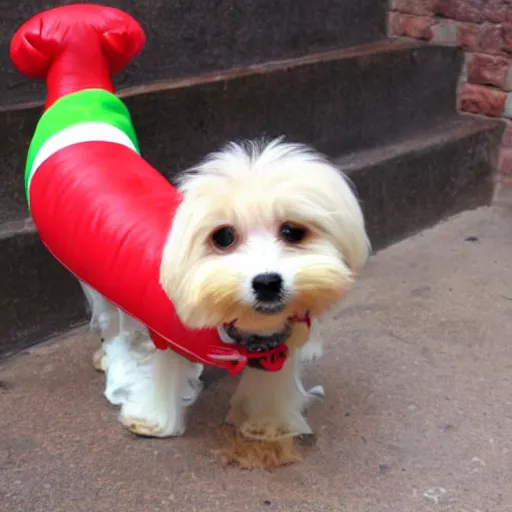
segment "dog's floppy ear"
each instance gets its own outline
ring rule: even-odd
[[[366,231],[364,215],[354,186],[350,179],[337,167],[328,162],[334,179],[329,181],[332,186],[328,188],[328,194],[326,198],[332,207],[332,219],[326,219],[330,226],[330,232],[336,238],[336,242],[345,264],[351,271],[355,279],[368,259],[371,249],[371,244]],[[335,226],[329,220],[335,222]]]

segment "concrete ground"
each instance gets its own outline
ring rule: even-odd
[[[304,463],[271,472],[224,468],[219,464],[219,429],[235,382],[228,378],[213,379],[194,409],[186,436],[177,440],[137,439],[116,423],[116,411],[102,399],[103,377],[91,367],[91,354],[98,341],[83,330],[27,352],[0,367],[0,509],[11,512],[305,511],[384,512],[511,512],[512,499],[512,202],[505,199],[491,208],[466,213],[375,255],[351,296],[323,327],[329,346],[326,357],[308,370],[308,383],[325,385],[327,398],[310,412],[310,421],[319,434],[316,445],[302,449]]]

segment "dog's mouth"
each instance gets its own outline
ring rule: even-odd
[[[252,308],[258,313],[266,315],[272,315],[280,313],[285,309],[286,305],[285,301],[278,301],[274,302],[256,302]]]
[[[237,328],[235,322],[223,325],[223,330],[232,341],[241,345],[250,353],[257,353],[266,352],[279,346],[287,340],[291,333],[291,327],[288,323],[281,331],[267,334],[247,333]]]

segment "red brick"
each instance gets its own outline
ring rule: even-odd
[[[392,0],[391,5],[391,10],[395,10],[403,13],[423,16],[426,15],[430,15],[433,13],[432,8],[436,0]]]
[[[498,171],[503,174],[508,176],[512,176],[512,149],[503,148],[500,152],[498,167]]]
[[[496,55],[503,53],[503,46],[504,46],[502,26],[493,24],[483,24],[480,29],[479,48],[482,52],[491,54]]]
[[[501,23],[509,21],[512,21],[512,0],[487,0],[484,4],[482,10],[483,18],[487,21],[495,23]]]
[[[512,23],[498,24],[490,24],[486,23],[481,25],[480,30],[479,48],[482,52],[489,53],[496,55],[504,55],[512,56]]]
[[[480,27],[477,25],[466,23],[457,24],[457,35],[458,45],[467,50],[472,51],[477,51],[479,45]]]
[[[483,12],[482,8],[486,1],[487,0],[437,0],[434,4],[432,9],[436,15],[461,21],[466,21],[479,23],[479,22],[483,21]]]
[[[487,85],[491,85],[502,88],[505,84],[509,67],[509,62],[506,58],[482,54],[475,54],[471,56],[468,68],[468,82],[474,84]]]
[[[426,17],[415,16],[392,12],[389,19],[389,23],[391,35],[415,38],[429,40],[432,38],[432,32],[431,28],[435,22],[432,18]]]
[[[461,111],[490,116],[493,117],[500,117],[503,113],[505,102],[508,94],[503,91],[498,90],[483,86],[470,84],[465,83],[461,88],[459,92],[459,107]]]

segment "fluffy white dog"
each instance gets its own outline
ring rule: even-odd
[[[282,369],[276,373],[246,367],[232,401],[228,420],[249,437],[293,436],[312,433],[302,414],[314,397],[323,398],[321,385],[305,391],[300,378],[300,362],[322,356],[322,344],[317,331],[317,321],[347,293],[367,259],[370,247],[360,206],[345,176],[324,157],[306,146],[276,141],[231,143],[180,177],[178,184],[183,196],[162,256],[161,283],[183,323],[190,328],[216,327],[225,343],[242,343],[250,351],[267,350],[283,342],[288,343],[289,355]],[[155,349],[144,326],[124,314],[95,291],[82,284],[92,310],[92,328],[100,332],[105,343],[94,357],[95,366],[106,372],[106,397],[111,403],[121,405],[121,422],[137,434],[162,437],[181,435],[185,428],[184,411],[200,394],[202,365],[192,363],[170,350],[160,351]],[[312,321],[309,337],[291,344],[294,317],[309,317]]]

